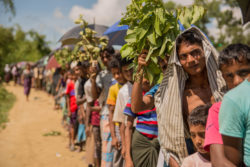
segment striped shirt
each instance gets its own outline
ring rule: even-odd
[[[131,100],[130,98],[124,110],[124,114],[135,118],[137,117],[137,121],[136,130],[138,131],[145,136],[151,139],[159,137],[158,136],[158,127],[157,118],[156,109],[154,108],[150,110],[148,110],[142,111],[136,114],[132,112],[131,107]]]

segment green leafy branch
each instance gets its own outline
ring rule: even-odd
[[[93,30],[88,27],[88,23],[84,20],[82,15],[80,15],[78,19],[75,22],[75,24],[80,24],[82,31],[80,32],[81,40],[77,43],[75,48],[76,48],[73,55],[78,59],[81,61],[84,60],[88,60],[93,61],[97,60],[100,55],[100,51],[107,46],[108,42],[108,39],[104,37],[98,37],[96,36],[97,32]],[[80,49],[83,48],[84,52]]]
[[[72,51],[69,49],[71,48],[65,47],[61,49],[56,51],[54,55],[59,64],[63,67],[66,67],[64,66],[74,60],[74,57]]]
[[[160,69],[158,65],[158,57],[164,58],[166,55],[170,55],[171,53],[177,37],[181,32],[179,27],[178,20],[182,23],[185,28],[189,28],[191,24],[193,24],[197,21],[203,16],[205,11],[204,8],[197,6],[193,6],[192,8],[188,8],[176,9],[174,12],[165,10],[162,0],[132,0],[131,4],[127,6],[127,10],[122,19],[120,24],[129,26],[125,40],[127,43],[123,46],[121,50],[121,54],[123,58],[132,59],[135,61],[131,66],[136,73],[138,66],[138,57],[143,50],[147,50],[148,54],[146,60],[149,66],[145,67],[146,77],[149,79],[150,83],[157,83],[161,82],[162,78],[162,74]]]

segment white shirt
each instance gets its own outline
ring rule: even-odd
[[[89,78],[85,83],[84,86],[85,96],[88,103],[93,101],[91,90],[91,82]]]
[[[100,113],[100,115],[108,115],[109,113],[108,106],[106,104],[107,96],[108,98],[109,89],[112,84],[112,83],[114,80],[112,77],[111,71],[110,73],[108,70],[103,70],[97,75],[96,82],[97,86],[101,89],[101,92],[99,98],[98,98],[100,106],[102,107],[102,109]]]
[[[114,122],[120,122],[125,123],[125,118],[126,118],[124,114],[123,113],[124,110],[128,101],[131,96],[132,91],[132,87],[133,85],[129,82],[127,82],[127,83],[123,85],[123,87],[119,90],[116,103],[115,108],[113,119]]]

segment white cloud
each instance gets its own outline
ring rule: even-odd
[[[213,19],[209,25],[208,26],[208,31],[209,35],[213,36],[215,39],[218,39],[220,31],[217,27],[218,25],[218,23],[216,19]]]
[[[63,14],[60,10],[59,8],[56,8],[53,15],[54,15],[55,18],[60,19],[64,18]]]
[[[183,6],[185,6],[192,5],[194,1],[192,0],[171,0],[172,1],[177,4],[179,4]],[[169,0],[163,0],[164,2],[171,1]]]
[[[131,2],[128,0],[98,0],[96,4],[95,3],[91,9],[89,9],[79,6],[76,5],[71,8],[71,10],[69,14],[70,19],[74,20],[78,18],[80,14],[83,14],[85,20],[86,19],[90,24],[93,23],[95,19],[95,23],[97,24],[100,24],[109,26],[113,24],[121,18],[123,13],[126,11],[126,6]]]
[[[240,8],[238,7],[231,8],[230,6],[221,6],[221,12],[223,12],[227,10],[232,10],[233,14],[233,17],[238,19],[242,19],[242,14]]]

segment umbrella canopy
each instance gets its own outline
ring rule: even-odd
[[[103,34],[103,35],[107,35],[109,39],[109,45],[118,45],[122,46],[126,43],[124,39],[126,35],[128,27],[127,25],[121,26],[119,26],[120,21],[117,22],[107,29]]]
[[[237,0],[238,3],[240,8],[241,8],[241,10],[243,18],[243,23],[246,24],[249,20],[250,22],[250,0]]]
[[[49,59],[47,66],[46,64],[46,70],[53,69],[51,68],[56,68],[60,67],[60,65],[55,58],[54,55]]]
[[[67,45],[76,44],[80,39],[80,34],[79,34],[83,29],[79,26],[77,26],[73,28],[66,32],[59,40],[62,44],[62,46]],[[98,33],[95,35],[101,37],[104,32],[105,32],[108,27],[103,25],[93,24],[87,26]]]

